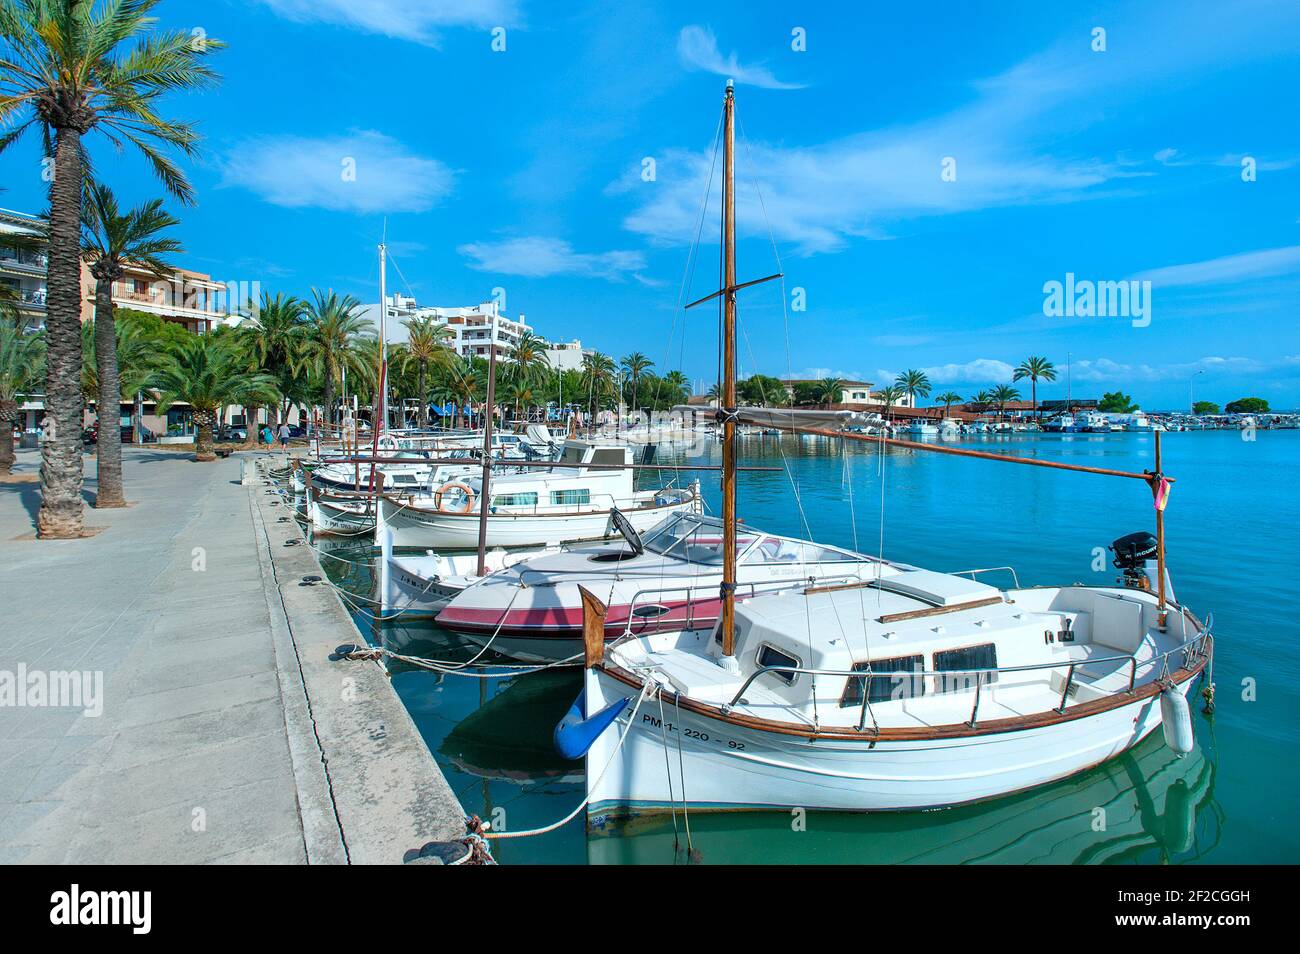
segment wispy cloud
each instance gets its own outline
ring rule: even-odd
[[[1242,253],[1198,262],[1163,267],[1140,273],[1134,278],[1151,281],[1154,287],[1162,288],[1209,284],[1224,284],[1300,273],[1300,246],[1286,247]]]
[[[891,238],[901,224],[918,218],[1013,206],[1091,200],[1133,192],[1140,182],[1153,181],[1157,162],[1135,163],[1116,153],[1088,154],[1084,131],[1107,114],[1094,106],[1102,94],[1119,101],[1165,80],[1181,82],[1192,68],[1273,56],[1296,35],[1296,15],[1258,2],[1245,22],[1206,6],[1216,28],[1207,32],[1204,20],[1170,20],[1170,7],[1144,11],[1124,32],[1149,41],[1095,53],[1075,34],[993,76],[975,81],[947,110],[934,116],[814,144],[752,143],[742,154],[742,186],[738,191],[738,229],[742,236],[766,237],[768,221],[776,238],[803,255],[837,251],[856,238]],[[681,245],[693,240],[700,199],[709,175],[711,151],[669,147],[656,150],[657,182],[653,190],[639,188],[635,169],[610,188],[636,197],[638,204],[624,219],[624,226],[661,244]],[[678,39],[682,61],[725,75],[744,65],[719,55],[715,38],[701,27],[688,27]],[[767,215],[752,194],[751,180],[758,181]],[[1176,151],[1161,150],[1163,163],[1183,160]]]
[[[259,0],[285,19],[304,23],[319,22],[349,27],[376,34],[437,46],[441,29],[457,27],[485,28],[517,25],[520,20],[519,3],[515,0]]]
[[[1158,365],[1119,362],[1106,358],[1076,360],[1071,366],[1072,377],[1075,381],[1124,383],[1141,382],[1185,381],[1198,372],[1203,370],[1209,376],[1206,380],[1218,378],[1235,379],[1268,375],[1294,376],[1300,369],[1300,362],[1296,356],[1285,356],[1273,361],[1241,356],[1205,356],[1195,360]]]
[[[733,79],[736,83],[770,89],[803,89],[803,84],[784,82],[776,78],[769,69],[759,63],[743,64],[739,61],[738,53],[733,51],[726,58],[721,54],[716,36],[709,28],[690,24],[682,29],[678,37],[677,50],[682,63],[689,69],[700,70]]]
[[[428,210],[453,191],[455,175],[442,161],[413,154],[400,142],[380,132],[363,130],[331,137],[268,136],[251,138],[232,147],[221,162],[222,185],[246,188],[272,204],[290,207],[317,207],[348,212],[418,212]]]
[[[640,251],[620,250],[590,253],[576,252],[567,241],[553,237],[531,236],[470,243],[459,246],[458,251],[470,260],[470,267],[483,271],[528,277],[574,276],[593,277],[620,282],[628,277],[637,278],[646,265],[645,255]]]

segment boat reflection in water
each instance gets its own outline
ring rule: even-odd
[[[1147,864],[1193,862],[1215,846],[1221,834],[1223,815],[1213,796],[1217,756],[1211,731],[1202,726],[1200,742],[1188,756],[1179,759],[1157,732],[1126,753],[1085,774],[1021,794],[941,811],[861,814],[809,813],[804,817],[783,813],[700,813],[689,816],[693,848],[689,860],[709,864],[759,863],[894,864]],[[687,862],[685,824],[679,810],[676,817],[660,814],[591,820],[587,855],[592,864],[666,864]]]
[[[483,779],[522,783],[541,781],[579,785],[582,781],[582,762],[569,760],[556,753],[552,740],[553,727],[568,709],[580,685],[580,676],[573,670],[550,670],[520,676],[468,714],[447,733],[437,751],[461,771]]]

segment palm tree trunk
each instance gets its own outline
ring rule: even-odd
[[[325,420],[326,424],[332,425],[336,423],[335,414],[334,369],[332,360],[327,356],[324,365],[324,388]]]
[[[213,429],[215,414],[209,410],[200,410],[196,409],[193,414],[193,420],[197,428],[195,447],[195,461],[213,461],[216,455],[213,450]]]
[[[16,422],[18,405],[16,401],[6,400],[0,400],[0,457],[0,476],[7,476],[11,474],[13,465],[16,460],[13,439],[14,426]]]
[[[423,361],[419,365],[418,383],[420,403],[419,416],[420,427],[424,428],[428,426],[428,406],[426,386],[426,366]]]
[[[98,383],[97,408],[98,425],[97,458],[97,489],[95,504],[96,509],[126,507],[123,489],[120,413],[121,391],[117,363],[114,312],[111,297],[111,279],[98,278],[96,282],[95,297],[94,342]]]
[[[79,131],[65,128],[56,131],[55,176],[50,189],[50,215],[47,276],[45,417],[40,474],[41,505],[37,518],[37,537],[55,539],[80,537],[83,527],[83,467],[81,439],[84,405],[81,383],[82,357],[81,351],[80,216],[83,167]]]
[[[1031,378],[1031,402],[1033,405],[1035,417],[1041,421],[1041,414],[1038,408],[1036,398],[1036,378]]]
[[[242,445],[242,449],[255,449],[258,445],[258,429],[256,418],[260,409],[254,406],[244,406],[246,422],[245,428],[246,432],[244,441]]]
[[[135,400],[132,427],[133,432],[132,437],[133,443],[138,445],[143,443],[143,436],[142,432],[143,424],[143,392],[137,391],[135,395]]]

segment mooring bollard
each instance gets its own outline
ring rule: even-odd
[[[247,458],[241,459],[241,485],[252,485],[255,483],[256,471],[255,462]]]

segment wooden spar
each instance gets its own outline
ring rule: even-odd
[[[723,573],[719,622],[724,656],[734,657],[734,597],[737,574],[736,551],[736,453],[735,442],[736,422],[734,414],[736,406],[736,286],[734,168],[734,85],[728,80],[724,102],[723,249],[724,290],[722,408],[724,412],[722,458]]]
[[[492,462],[492,431],[495,391],[496,346],[494,341],[489,341],[489,365],[486,390],[486,402],[484,426],[484,441],[479,505],[480,509],[477,546],[477,576],[484,576],[486,571],[485,558],[486,553],[487,521],[489,513],[490,491],[489,485]]]
[[[999,454],[983,451],[946,447],[901,439],[822,428],[807,428],[775,423],[764,425],[791,432],[874,443],[881,443],[894,446],[945,454],[1101,475],[1144,480],[1151,485],[1154,475],[1146,472],[1138,473]],[[1175,478],[1166,478],[1171,484]]]
[[[1156,516],[1158,594],[1159,629],[1164,630],[1166,617],[1166,586],[1164,513],[1157,499]],[[1161,432],[1156,431],[1154,435],[1155,443],[1154,451],[1155,461],[1155,472],[1152,476],[1153,497],[1159,493],[1159,481],[1163,479],[1162,462]]]
[[[584,666],[588,668],[599,665],[603,662],[604,655],[606,607],[597,597],[586,588],[578,585],[583,609]]]

